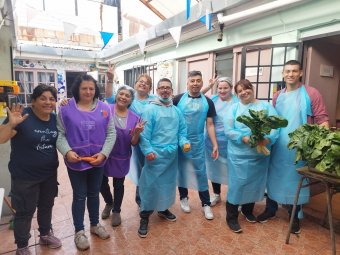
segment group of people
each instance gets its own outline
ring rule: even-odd
[[[58,115],[54,114],[57,99],[55,89],[46,85],[40,85],[35,88],[32,97],[32,107],[24,108],[19,105],[13,105],[0,129],[0,144],[10,140],[12,149],[9,164],[12,204],[16,211],[14,222],[14,233],[18,254],[29,254],[28,243],[32,217],[36,209],[40,235],[39,243],[52,248],[60,248],[61,242],[53,233],[51,222],[52,209],[57,190],[58,151],[63,155],[73,191],[72,212],[75,234],[74,240],[78,250],[87,250],[90,245],[84,230],[84,215],[86,204],[90,221],[90,233],[102,239],[109,239],[109,234],[99,222],[99,192],[103,197],[106,204],[101,214],[102,219],[109,218],[112,211],[111,225],[115,227],[121,224],[120,212],[124,194],[124,182],[126,175],[130,175],[136,184],[136,202],[140,207],[140,225],[138,231],[139,237],[146,237],[149,230],[149,217],[156,209],[158,216],[170,221],[176,221],[176,217],[169,209],[175,202],[177,186],[182,212],[190,213],[188,189],[198,190],[204,216],[208,221],[214,218],[211,207],[221,202],[221,184],[228,185],[226,204],[226,220],[230,229],[237,233],[243,232],[238,220],[239,209],[249,222],[264,222],[275,216],[279,204],[287,204],[290,214],[299,178],[294,164],[295,152],[287,150],[288,134],[304,123],[314,123],[328,127],[328,116],[321,96],[317,90],[299,82],[302,75],[301,65],[298,61],[292,60],[284,63],[283,76],[286,88],[274,94],[273,105],[256,99],[253,85],[246,79],[238,81],[234,86],[230,78],[211,79],[208,88],[203,88],[202,74],[198,71],[189,71],[187,82],[187,92],[173,97],[172,82],[166,78],[160,79],[156,86],[157,95],[151,95],[152,79],[145,74],[139,76],[133,89],[128,86],[120,86],[115,94],[113,88],[113,75],[109,72],[106,87],[106,103],[99,100],[99,89],[94,78],[88,75],[83,75],[77,78],[72,88],[73,98],[61,104]],[[288,120],[288,127],[273,131],[261,142],[271,151],[270,156],[259,153],[249,145],[251,132],[249,128],[235,119],[240,115],[249,115],[249,110],[267,110],[268,115],[280,115]],[[253,213],[254,203],[263,200],[266,191],[267,195],[266,207],[263,213],[255,217]],[[292,233],[299,233],[299,207],[293,221]],[[298,204],[307,203],[309,198],[308,189],[303,189]],[[217,93],[210,98],[203,94],[214,87]],[[213,194],[209,194],[208,178],[212,182]],[[109,177],[112,177],[113,196],[110,189]]]

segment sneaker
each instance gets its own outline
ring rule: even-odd
[[[299,221],[299,220],[298,218],[294,218],[293,221],[292,227],[291,229],[291,233],[296,234],[300,234],[301,232]]]
[[[203,205],[203,210],[205,218],[209,220],[211,220],[215,217],[214,216],[212,212],[211,207],[207,205],[205,205],[204,207]]]
[[[147,218],[141,218],[140,222],[140,226],[138,230],[138,233],[140,237],[145,238],[147,236],[148,232],[148,225],[149,219]]]
[[[31,255],[31,253],[27,245],[26,247],[22,248],[18,248],[16,251],[16,255]]]
[[[247,214],[243,213],[241,209],[241,214],[245,217],[248,222],[252,223],[256,223],[257,221],[256,217],[251,213]]]
[[[210,198],[211,206],[215,206],[217,204],[221,202],[221,199],[219,194],[215,194],[215,192]]]
[[[188,213],[190,213],[191,210],[188,202],[188,198],[187,197],[180,200],[180,206],[183,212]]]
[[[61,240],[54,236],[54,234],[52,230],[45,236],[40,236],[39,243],[41,245],[47,245],[48,248],[55,249],[61,247],[62,245]]]
[[[158,216],[159,216],[169,221],[176,221],[176,216],[167,209],[168,210],[162,211],[158,211]]]
[[[264,223],[268,221],[268,219],[270,219],[274,217],[275,217],[275,213],[272,212],[266,208],[264,212],[261,214],[257,216],[256,220],[261,223]]]
[[[231,219],[233,220],[229,220],[228,219],[227,224],[232,231],[236,233],[241,233],[242,231],[242,229],[239,224],[237,219]]]
[[[109,218],[111,211],[113,207],[113,205],[111,204],[106,204],[105,207],[102,212],[101,217],[102,219],[106,219]]]
[[[76,245],[77,248],[82,251],[85,250],[89,249],[90,245],[87,237],[84,230],[80,230],[82,231],[79,231],[75,234],[74,241]]]
[[[121,218],[120,213],[116,212],[113,212],[112,214],[112,218],[111,225],[114,227],[119,226],[121,223]]]
[[[100,238],[104,240],[110,237],[110,235],[109,235],[104,227],[98,223],[96,226],[91,226],[90,228],[90,232],[95,235],[96,235]]]

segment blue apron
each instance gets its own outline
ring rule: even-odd
[[[205,157],[206,167],[208,179],[215,183],[224,184],[228,184],[227,157],[227,148],[228,140],[224,132],[223,117],[226,113],[228,108],[234,103],[239,101],[235,95],[232,95],[232,100],[228,102],[220,100],[218,95],[215,95],[210,98],[214,103],[217,115],[214,118],[214,123],[219,152],[219,156],[217,160],[215,160],[211,157],[212,151],[212,143],[206,131],[205,136]]]
[[[242,123],[236,121],[236,118],[241,115],[245,115],[249,116],[249,109],[258,111],[261,110],[267,110],[269,115],[277,115],[276,111],[268,102],[258,101],[256,103],[252,103],[245,105],[239,102],[232,105],[227,113],[225,124],[226,134],[228,138],[228,156],[227,160],[228,174],[228,186],[227,201],[236,205],[250,203],[263,200],[266,184],[269,161],[269,156],[266,156],[257,152],[256,148],[252,148],[248,145],[243,143],[241,140],[243,136],[247,136],[251,134],[250,129]],[[271,140],[271,144],[275,142],[278,136],[278,130],[273,129],[267,137]],[[270,149],[270,144],[266,147]]]
[[[130,164],[130,170],[127,176],[130,179],[136,184],[134,185],[138,185],[138,181],[144,164],[144,158],[145,158],[140,148],[139,144],[136,145],[132,147],[132,154]],[[130,110],[134,112],[138,115],[141,116],[142,112],[144,111],[146,107],[149,103],[157,98],[155,95],[149,95],[147,99],[143,100],[140,100],[135,97],[129,109]]]
[[[280,134],[278,139],[272,150],[267,185],[267,191],[270,198],[281,204],[294,204],[294,200],[296,192],[301,175],[297,173],[296,169],[303,166],[305,162],[298,162],[298,164],[294,165],[296,150],[288,150],[287,145],[289,141],[288,134],[307,122],[307,115],[311,116],[312,114],[310,99],[303,84],[300,88],[293,91],[281,93],[279,95],[276,102],[276,107],[278,114],[288,120],[288,127],[280,129]],[[309,202],[309,188],[302,188],[300,194],[298,204],[304,204]]]
[[[204,191],[208,190],[208,184],[205,165],[204,132],[204,128],[209,107],[208,103],[204,95],[202,93],[200,98],[194,98],[188,97],[188,91],[181,98],[177,106],[183,114],[187,125],[188,135],[191,145],[191,150],[187,153],[183,153],[180,149],[179,154],[179,166],[178,185],[179,187],[195,189],[199,191]]]
[[[139,181],[139,192],[141,199],[141,211],[147,211],[153,210],[162,211],[167,209],[175,202],[176,194],[178,163],[178,146],[189,142],[186,137],[186,130],[185,121],[179,110],[173,105],[168,107],[155,104],[150,104],[147,111],[142,114],[142,118],[148,121],[142,134],[140,143],[144,156],[153,151],[156,155],[156,159],[152,161],[146,160]]]

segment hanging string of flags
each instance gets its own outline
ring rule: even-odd
[[[24,19],[27,27],[32,27],[36,23],[38,24],[41,20],[46,21],[50,21],[54,26],[57,30],[62,28],[64,33],[64,42],[67,43],[72,35],[78,31],[87,31],[87,32],[91,31],[94,36],[98,30],[94,25],[90,27],[86,26],[81,26],[82,21],[79,17],[78,20],[62,21],[56,16],[52,13],[47,12],[39,10],[29,4],[25,3],[26,4],[16,5],[13,11],[14,15],[21,15],[21,17],[26,16]],[[103,47],[100,49],[104,49],[109,42],[116,33],[105,31],[99,31],[99,33],[103,42]],[[108,8],[115,8],[113,7],[105,7]],[[113,10],[106,10],[107,12]]]
[[[213,13],[211,0],[198,0],[198,11],[196,15],[193,19],[197,18],[201,22],[206,25],[206,29],[210,32],[212,28],[212,17]],[[64,32],[64,41],[67,42],[72,35],[79,29],[78,25],[68,22],[63,21],[62,24]],[[29,23],[40,15],[47,15],[31,6],[27,5],[26,4],[27,23]],[[168,32],[169,32],[176,43],[176,49],[179,45],[181,34],[182,26],[176,26],[174,27],[168,28]],[[138,43],[141,53],[144,53],[144,50],[149,33],[143,32],[136,35],[136,42]],[[105,48],[115,34],[115,33],[107,31],[99,31],[103,44],[102,50]],[[186,0],[186,19],[189,20],[191,15],[191,0]],[[153,30],[154,36],[156,36],[156,32],[157,31]],[[51,19],[54,17],[49,15]]]

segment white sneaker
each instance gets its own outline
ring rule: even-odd
[[[211,207],[207,205],[206,204],[203,208],[203,211],[206,219],[208,220],[212,220],[214,217],[214,216],[212,212]]]
[[[215,192],[210,198],[211,206],[215,206],[217,204],[221,202],[221,198],[219,194],[215,194]]]
[[[188,199],[187,197],[180,200],[180,206],[183,211],[183,212],[188,213],[192,212],[191,211],[190,207],[188,203]]]

